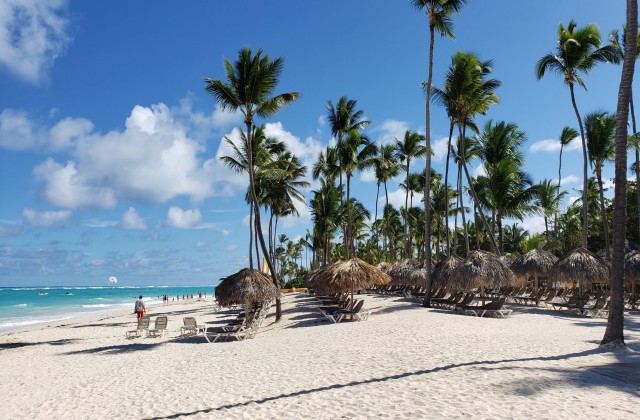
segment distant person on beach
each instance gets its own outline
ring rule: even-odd
[[[138,299],[135,303],[134,310],[137,315],[137,319],[139,319],[143,317],[146,311],[146,308],[142,299],[142,295],[140,295]]]

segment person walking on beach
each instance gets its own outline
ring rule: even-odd
[[[142,299],[142,295],[140,295],[138,299],[137,301],[136,299],[134,310],[137,315],[137,319],[139,319],[143,317],[146,311],[146,308]]]

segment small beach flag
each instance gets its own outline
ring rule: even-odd
[[[263,257],[262,272],[268,275],[271,275],[266,259],[266,258]]]

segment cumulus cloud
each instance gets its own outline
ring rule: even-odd
[[[484,166],[485,165],[478,165],[473,171],[473,177],[476,178],[479,176],[486,176],[487,174],[486,170]]]
[[[396,138],[400,140],[403,139],[405,133],[409,128],[408,124],[404,121],[392,120],[385,120],[382,124],[374,127],[370,130],[372,134],[377,134],[376,142],[380,144],[384,144],[393,143]]]
[[[431,146],[434,154],[432,158],[433,161],[440,162],[444,161],[447,155],[448,137],[443,137],[432,142]]]
[[[28,225],[39,227],[44,227],[48,228],[61,226],[66,224],[71,215],[71,211],[67,210],[55,211],[47,211],[39,212],[34,209],[28,208],[24,208],[22,214],[25,221]]]
[[[574,175],[569,175],[561,178],[561,185],[563,186],[575,184],[581,182],[581,179]],[[558,184],[558,178],[554,178],[551,182],[554,184]]]
[[[556,153],[560,151],[561,145],[559,140],[555,139],[545,139],[533,143],[530,147],[530,152],[539,152]],[[581,150],[581,141],[580,137],[576,137],[568,144],[564,146],[563,151]]]
[[[534,234],[543,232],[545,231],[544,216],[531,216],[526,218],[522,221],[523,227],[526,231],[528,231],[530,235],[534,235]]]
[[[70,40],[68,30],[69,22],[65,15],[68,0],[3,0],[0,4],[0,65],[5,67],[16,76],[30,83],[37,83],[46,76],[46,72],[51,68],[56,58],[64,52]]]
[[[372,182],[376,181],[375,171],[373,169],[369,168],[360,172],[360,181],[365,182]]]
[[[226,252],[231,252],[235,251],[238,247],[237,245],[233,244],[225,247],[224,250]]]
[[[173,206],[169,208],[167,216],[165,223],[166,226],[171,227],[185,229],[195,228],[199,226],[202,221],[202,217],[200,211],[197,209],[183,210],[178,207]]]
[[[397,209],[404,209],[405,203],[405,196],[406,192],[401,188],[394,191],[389,191],[389,204],[393,205]],[[422,193],[414,193],[413,200],[413,207],[422,206],[422,201],[423,197],[424,197]],[[378,201],[383,206],[386,202],[386,198],[384,194],[379,197]],[[409,195],[409,200],[407,201],[407,205],[411,206],[411,198]]]
[[[23,127],[22,131],[31,134],[33,148],[45,138],[50,149],[69,148],[74,158],[63,164],[49,158],[34,169],[34,174],[41,183],[40,195],[49,203],[64,208],[112,208],[122,199],[145,203],[163,203],[179,195],[187,196],[196,202],[215,195],[233,195],[246,188],[244,178],[231,172],[216,156],[205,160],[206,147],[191,136],[188,127],[164,103],[149,107],[135,106],[126,121],[124,130],[99,133],[93,131],[93,124],[85,119],[63,119],[50,129],[36,128],[32,122],[22,114],[12,112],[0,114],[0,125],[4,114],[6,123],[5,128]]]
[[[127,211],[123,214],[122,219],[120,224],[123,229],[132,230],[143,230],[147,228],[147,226],[143,218],[142,218],[134,207],[129,207]]]

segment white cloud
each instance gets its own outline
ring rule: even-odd
[[[163,103],[149,107],[135,106],[126,121],[124,131],[112,131],[105,134],[94,132],[92,123],[85,119],[65,119],[49,129],[38,128],[23,114],[5,111],[0,117],[0,129],[27,133],[32,149],[42,142],[41,137],[53,148],[70,148],[74,158],[63,165],[50,158],[33,170],[36,178],[42,181],[41,196],[51,204],[66,208],[113,208],[121,198],[144,203],[162,203],[180,195],[188,196],[197,203],[208,197],[219,195],[232,195],[246,189],[246,180],[240,175],[236,175],[215,157],[203,161],[206,147],[190,136],[188,128]]]
[[[569,175],[564,177],[563,177],[561,181],[561,186],[563,186],[575,184],[580,183],[581,179],[574,175]],[[551,182],[554,184],[558,184],[558,178],[554,178]]]
[[[405,205],[405,196],[406,192],[401,188],[394,191],[389,191],[389,204],[393,205],[397,209],[404,209]],[[413,207],[422,206],[423,193],[414,193],[413,200]],[[378,200],[383,206],[386,202],[386,198],[384,194],[383,193]],[[410,195],[407,204],[409,207],[411,204],[411,198]]]
[[[233,244],[225,247],[224,250],[226,252],[231,252],[235,251],[238,247],[237,245]]]
[[[487,174],[485,167],[481,164],[482,165],[478,165],[473,171],[473,177],[476,178],[479,176],[486,176]]]
[[[406,131],[410,129],[407,123],[403,121],[391,120],[386,120],[381,124],[371,129],[371,133],[379,133],[376,142],[380,144],[384,144],[393,143],[395,139],[402,140]]]
[[[265,135],[268,137],[274,137],[286,144],[291,152],[300,160],[300,162],[310,168],[315,161],[319,153],[323,148],[322,144],[317,140],[311,137],[307,137],[304,141],[290,132],[285,130],[281,122],[274,123],[269,123],[265,124]]]
[[[320,115],[317,122],[320,127],[324,127],[326,123],[326,119],[324,115]]]
[[[142,218],[134,207],[129,207],[127,211],[123,214],[121,222],[121,227],[128,230],[143,230],[147,228],[147,226],[143,218]]]
[[[433,161],[440,162],[445,160],[447,153],[448,137],[443,137],[432,142],[431,146],[434,154],[432,158]]]
[[[540,152],[555,153],[560,151],[561,145],[559,140],[555,139],[545,139],[533,143],[530,147],[530,152]],[[568,145],[564,146],[563,151],[567,151],[580,150],[582,146],[580,137],[575,137]]]
[[[523,228],[528,231],[530,235],[534,235],[534,234],[543,232],[545,231],[544,218],[543,216],[532,216],[525,218],[522,222]]]
[[[374,169],[368,168],[368,169],[361,171],[359,180],[363,182],[372,182],[376,181],[376,178]]]
[[[63,53],[70,40],[70,36],[67,31],[69,22],[64,15],[68,0],[3,0],[0,4],[0,64],[6,67],[11,72],[25,81],[36,84],[45,76],[46,71],[51,68],[55,59]]]
[[[55,227],[63,225],[67,222],[71,215],[71,211],[67,210],[57,211],[47,211],[39,212],[30,208],[24,208],[22,214],[24,219],[27,224],[38,227]]]
[[[202,220],[201,212],[197,209],[183,210],[177,207],[173,206],[169,208],[167,216],[165,223],[166,226],[171,227],[184,229],[195,228],[199,226]]]

